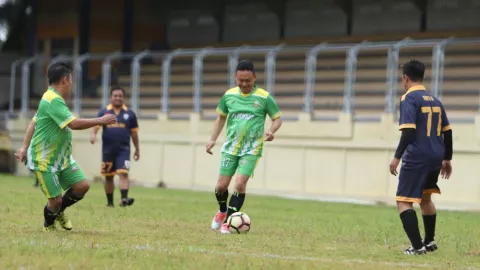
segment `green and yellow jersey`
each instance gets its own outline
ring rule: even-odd
[[[242,156],[246,155],[261,156],[263,148],[265,120],[267,115],[272,119],[278,118],[282,114],[274,98],[265,90],[255,86],[253,90],[250,94],[246,94],[242,93],[239,87],[237,87],[227,90],[221,99],[217,108],[217,113],[223,116],[228,116],[226,131],[226,140],[222,148],[222,153],[229,154],[235,156]]]
[[[32,170],[38,171],[55,173],[63,170],[75,162],[71,157],[72,151],[72,130],[66,126],[72,122],[75,118],[70,111],[64,100],[57,91],[50,87],[44,94],[41,100],[36,114],[33,119],[36,123],[36,127],[27,154],[27,167]]]

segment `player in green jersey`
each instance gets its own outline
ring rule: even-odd
[[[212,230],[218,230],[222,233],[229,233],[228,226],[225,222],[231,214],[240,210],[245,200],[246,186],[249,179],[253,174],[257,163],[262,154],[264,141],[273,141],[275,132],[280,128],[282,122],[280,118],[281,112],[273,97],[266,91],[258,87],[255,83],[256,78],[254,66],[249,60],[243,60],[238,63],[235,76],[238,87],[227,90],[221,99],[217,109],[218,117],[215,122],[211,138],[206,147],[206,152],[210,154],[225,123],[227,121],[226,139],[221,150],[222,153],[219,176],[215,190],[215,194],[220,208],[213,219],[211,226]],[[228,188],[234,173],[237,172],[235,187],[227,209]],[[270,130],[264,131],[266,114],[273,120]]]
[[[65,214],[65,209],[80,201],[88,191],[90,187],[82,170],[72,157],[72,130],[78,130],[87,129],[99,125],[116,123],[116,115],[109,115],[99,118],[89,119],[75,118],[67,107],[65,100],[69,96],[72,85],[72,69],[68,64],[57,62],[49,67],[47,72],[49,87],[42,97],[36,114],[28,126],[23,145],[16,154],[17,159],[22,162],[26,160],[27,168],[33,172],[39,181],[42,190],[48,199],[47,204],[44,208],[44,230],[49,231],[55,230],[55,220],[66,230],[72,230],[72,224]],[[62,198],[62,189],[66,191]]]

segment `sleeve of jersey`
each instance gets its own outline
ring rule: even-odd
[[[443,106],[442,107],[442,111],[441,109],[442,115],[441,114],[442,120],[442,132],[444,132],[452,129],[451,124],[450,126],[449,120],[447,116],[446,112]]]
[[[56,98],[51,101],[49,111],[49,115],[56,124],[62,129],[64,128],[76,118],[74,117],[65,103],[63,99],[57,98]]]
[[[135,113],[132,110],[131,117],[131,124],[130,131],[133,132],[138,132],[139,130],[138,121]]]
[[[270,95],[268,95],[267,100],[267,106],[266,110],[268,115],[269,115],[272,120],[279,118],[282,114],[282,113],[279,108],[279,107],[274,98]]]
[[[219,115],[226,116],[228,115],[228,109],[226,99],[227,99],[226,95],[223,95],[216,109],[216,111]]]
[[[402,96],[402,99],[400,103],[400,113],[399,126],[399,130],[403,130],[405,128],[411,128],[416,129],[416,118],[417,114],[414,100],[411,96],[407,95],[404,99]]]

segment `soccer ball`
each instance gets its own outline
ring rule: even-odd
[[[246,213],[240,212],[235,212],[227,219],[227,223],[229,226],[230,231],[236,233],[240,234],[244,234],[248,232],[250,229],[251,222],[249,217]]]

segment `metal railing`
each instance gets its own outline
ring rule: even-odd
[[[315,88],[317,73],[317,64],[321,59],[322,52],[346,51],[343,99],[342,112],[351,114],[355,113],[355,92],[358,55],[359,51],[378,50],[386,50],[387,58],[385,104],[385,112],[390,113],[396,112],[398,77],[399,55],[402,48],[411,47],[419,47],[432,48],[432,68],[431,91],[437,97],[442,98],[443,92],[443,74],[445,54],[445,48],[453,44],[459,44],[480,43],[480,39],[456,39],[414,40],[407,38],[401,41],[387,42],[364,42],[352,44],[330,44],[324,43],[314,46],[291,46],[283,44],[276,46],[245,46],[230,48],[204,48],[184,50],[180,49],[169,52],[152,52],[147,50],[137,53],[88,54],[81,55],[74,59],[70,56],[62,56],[52,59],[50,64],[62,60],[74,61],[75,78],[73,89],[73,111],[80,115],[82,111],[83,84],[82,83],[84,62],[90,60],[103,60],[102,67],[101,99],[103,107],[108,104],[109,92],[111,81],[112,61],[128,59],[132,60],[130,64],[131,88],[131,108],[137,112],[141,110],[139,97],[142,60],[148,57],[162,59],[162,66],[159,89],[159,108],[164,113],[170,113],[170,82],[172,60],[177,57],[188,57],[193,60],[192,85],[192,99],[193,111],[199,113],[203,111],[202,101],[203,91],[204,64],[206,56],[225,56],[228,60],[228,71],[229,75],[226,79],[226,88],[235,86],[234,73],[241,53],[265,55],[265,67],[264,72],[266,89],[275,96],[277,53],[282,52],[305,52],[305,70],[303,111],[309,113],[314,111]],[[30,72],[32,63],[43,60],[43,56],[35,56],[27,59],[20,59],[12,63],[11,76],[9,114],[14,114],[15,79],[17,67],[22,66],[21,94],[21,115],[26,115],[29,110],[30,84]]]

